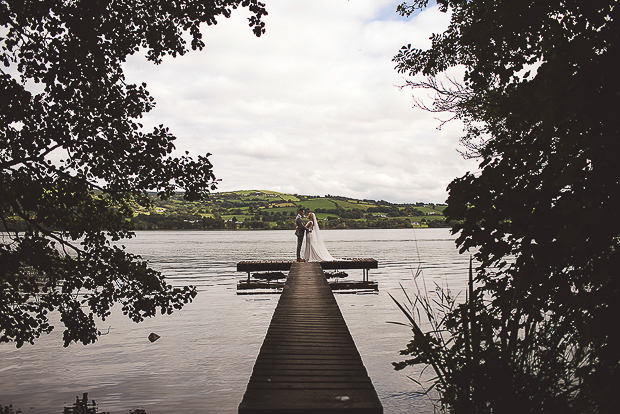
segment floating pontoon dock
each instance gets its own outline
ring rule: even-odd
[[[284,286],[284,282],[278,281],[287,277],[280,272],[290,270],[294,260],[268,260],[264,261],[242,261],[237,263],[237,271],[247,272],[247,280],[239,281],[237,288],[237,294],[246,294],[252,290],[258,290],[263,289],[261,293],[268,293],[263,290],[266,289],[276,289],[269,293],[279,293],[279,290]],[[362,258],[364,259],[346,259],[320,262],[322,270],[362,269],[363,273],[361,281],[349,280],[342,281],[338,280],[328,283],[332,290],[339,291],[378,291],[378,283],[369,280],[369,269],[374,269],[378,268],[378,262],[374,259]],[[272,272],[261,274],[255,273],[254,277],[260,280],[253,280],[251,277],[253,272]],[[326,276],[331,277],[327,273]],[[263,276],[265,280],[261,279]]]

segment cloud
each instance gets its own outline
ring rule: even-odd
[[[438,132],[439,121],[431,114],[412,108],[411,91],[397,89],[404,81],[391,60],[401,46],[407,44],[422,48],[430,46],[429,36],[448,27],[449,16],[432,7],[406,20],[394,12],[400,1],[363,0],[359,1],[329,0],[310,2],[268,0],[267,33],[256,39],[247,25],[247,11],[238,9],[230,19],[220,19],[219,24],[204,29],[205,49],[176,59],[168,58],[160,65],[153,65],[140,56],[133,56],[125,65],[128,82],[146,82],[158,105],[143,121],[145,125],[166,124],[177,137],[177,149],[197,154],[211,153],[216,175],[222,180],[219,190],[268,189],[315,195],[334,194],[359,198],[383,199],[395,202],[444,201],[447,195],[445,189],[450,180],[476,167],[471,160],[463,160],[456,151],[462,131],[459,124],[449,124]]]

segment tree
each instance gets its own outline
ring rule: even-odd
[[[485,304],[475,313],[479,321],[486,318],[489,333],[461,369],[473,369],[468,385],[472,391],[444,403],[455,411],[482,412],[539,412],[552,410],[560,412],[611,412],[613,395],[620,387],[620,321],[610,315],[619,315],[620,278],[616,277],[620,263],[620,167],[620,121],[616,113],[620,103],[620,86],[615,63],[619,61],[618,3],[612,0],[526,1],[436,0],[441,11],[451,11],[451,22],[445,33],[432,35],[432,48],[422,51],[405,45],[394,59],[400,73],[428,75],[427,81],[411,81],[410,86],[428,88],[437,92],[433,110],[449,110],[464,122],[469,154],[479,159],[480,172],[457,178],[449,186],[448,206],[444,212],[448,220],[459,220],[454,229],[461,252],[472,248],[479,264],[473,295]],[[449,352],[467,355],[466,337],[474,326],[457,310],[452,315],[455,337]],[[463,83],[438,81],[440,74],[457,65],[466,68]],[[405,16],[428,5],[426,0],[400,5],[399,12]],[[600,217],[605,217],[606,225],[600,226]]]
[[[149,268],[146,263],[112,243],[133,235],[127,217],[131,216],[135,205],[151,206],[146,190],[155,190],[160,198],[168,198],[175,190],[185,189],[184,197],[189,200],[203,199],[216,185],[208,155],[172,157],[174,136],[162,125],[146,133],[137,119],[154,107],[154,101],[144,85],[126,84],[122,64],[129,55],[144,49],[149,60],[159,64],[165,55],[178,56],[189,51],[184,33],[188,31],[192,49],[203,49],[201,24],[214,25],[218,16],[229,17],[233,9],[246,6],[252,14],[248,21],[257,37],[264,32],[264,5],[254,0],[144,0],[43,1],[1,0],[0,5],[0,59],[4,66],[0,73],[3,98],[0,102],[0,221],[5,232],[0,241],[0,342],[14,342],[19,347],[52,330],[48,317],[50,312],[58,311],[64,327],[64,346],[77,341],[87,344],[95,341],[100,333],[96,326],[95,317],[106,319],[115,303],[119,305],[125,315],[137,322],[158,312],[166,314],[192,300],[196,293],[194,287],[174,288],[167,284],[161,274]],[[20,234],[13,224],[17,217],[22,225]]]

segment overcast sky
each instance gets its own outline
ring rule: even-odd
[[[177,137],[176,148],[194,155],[210,153],[216,176],[221,180],[218,191],[249,190],[270,190],[307,195],[333,195],[400,202],[444,202],[447,196],[446,187],[453,178],[477,169],[476,161],[464,160],[457,151],[462,130],[461,123],[451,122],[439,130],[437,116],[412,107],[412,90],[396,88],[405,81],[394,69],[392,58],[404,44],[427,49],[431,34],[441,32],[448,26],[449,16],[432,7],[406,20],[394,12],[401,0],[317,0],[300,2],[287,0],[265,0],[269,15],[265,17],[266,33],[257,39],[248,26],[246,10],[236,10],[232,17],[204,30],[205,49],[179,58],[166,58],[161,65],[154,65],[141,56],[133,56],[125,65],[127,80],[134,83],[145,82],[158,105],[142,122],[147,126],[165,124]]]

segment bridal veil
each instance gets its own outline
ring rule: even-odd
[[[316,214],[312,213],[312,217],[313,227],[312,232],[307,233],[306,240],[306,245],[304,257],[306,261],[333,261],[337,260],[329,253],[324,243],[319,226],[316,216]]]

